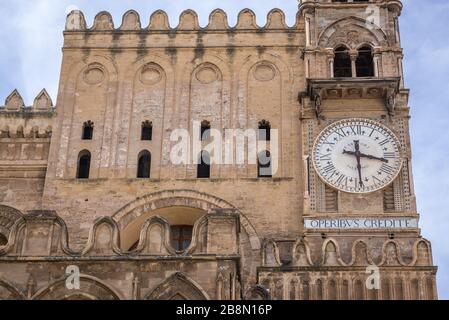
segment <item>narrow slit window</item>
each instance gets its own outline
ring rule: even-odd
[[[89,121],[84,122],[83,126],[82,139],[83,140],[92,140],[93,138],[94,123],[93,122],[89,120]]]
[[[259,122],[259,140],[264,141],[270,141],[271,139],[271,126],[269,122],[265,120],[261,120],[263,121]]]
[[[258,177],[261,178],[268,177],[272,177],[272,170],[271,155],[269,151],[263,151],[259,153],[258,158]]]
[[[199,159],[197,169],[197,178],[210,178],[210,156],[208,152],[206,151],[202,151],[199,156]]]
[[[86,150],[84,150],[80,152],[78,159],[77,178],[80,179],[88,179],[90,174],[91,157],[91,153]]]
[[[200,139],[201,141],[205,141],[210,139],[210,135],[211,127],[210,122],[206,121],[204,121],[201,123],[200,134]]]
[[[149,151],[145,150],[139,154],[138,159],[138,167],[137,178],[150,178],[151,164],[151,154]]]
[[[142,124],[141,131],[141,140],[144,141],[150,141],[152,140],[153,130],[153,126],[152,122],[148,121],[144,121]]]

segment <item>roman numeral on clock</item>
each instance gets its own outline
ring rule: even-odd
[[[331,161],[331,154],[327,154],[325,155],[321,155],[320,159],[323,161]]]
[[[381,180],[374,176],[372,176],[372,178],[375,184],[378,184],[382,182]]]
[[[348,177],[346,177],[346,176],[342,174],[342,176],[341,174],[337,180],[336,179],[336,184],[340,185],[344,183],[346,186],[348,183]]]
[[[383,164],[379,170],[381,170],[379,171],[387,174],[391,174],[394,173],[394,168],[386,164]]]
[[[346,137],[347,134],[346,133],[343,129],[338,129],[340,130],[336,131],[335,132],[338,136],[342,138]]]
[[[382,147],[383,146],[388,143],[390,142],[390,138],[389,140],[388,138],[384,140],[379,143]]]
[[[384,154],[384,158],[387,159],[394,159],[396,156],[397,155],[393,152],[385,152]]]
[[[323,168],[324,173],[327,174],[333,171],[335,171],[335,166],[332,164],[331,164],[327,165],[327,166]]]
[[[362,127],[361,125],[357,125],[355,126],[350,126],[351,131],[355,134],[353,135],[361,135],[362,133]]]

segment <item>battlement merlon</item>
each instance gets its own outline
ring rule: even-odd
[[[201,48],[252,47],[291,47],[298,48],[304,41],[304,28],[299,16],[293,26],[287,26],[284,13],[278,9],[271,10],[267,16],[267,23],[263,26],[258,26],[256,22],[256,15],[249,9],[245,9],[240,12],[235,26],[229,26],[227,15],[222,9],[216,9],[210,14],[207,26],[201,27],[196,13],[191,10],[185,10],[180,16],[177,27],[171,27],[167,14],[159,9],[151,15],[148,26],[144,28],[139,14],[133,10],[126,12],[123,16],[121,26],[116,29],[111,13],[103,11],[97,14],[91,27],[88,27],[82,11],[72,11],[68,16],[64,34],[65,40],[64,49],[84,47],[95,49],[120,47],[120,49],[153,48],[164,48],[168,47],[181,48]]]

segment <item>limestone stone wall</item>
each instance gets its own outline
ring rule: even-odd
[[[299,177],[301,163],[296,162],[301,152],[299,110],[297,95],[304,83],[303,62],[299,55],[304,32],[300,25],[286,27],[283,13],[278,10],[270,12],[266,26],[262,28],[255,25],[255,17],[251,10],[241,11],[236,28],[229,27],[224,13],[218,10],[211,13],[209,27],[200,29],[195,12],[187,11],[181,15],[178,27],[169,30],[165,13],[157,12],[153,14],[148,28],[140,27],[140,17],[132,10],[124,15],[122,26],[116,29],[109,14],[105,12],[97,14],[92,29],[87,29],[82,14],[74,12],[69,16],[64,45],[64,54],[58,103],[58,119],[53,138],[45,189],[43,207],[57,211],[66,221],[75,241],[85,239],[91,221],[99,216],[112,215],[121,208],[139,197],[163,190],[188,189],[206,193],[226,200],[242,212],[262,237],[273,235],[295,235],[301,228],[300,217],[302,181]],[[174,143],[170,141],[170,134],[176,129],[187,129],[190,135],[194,135],[193,124],[205,120],[222,133],[226,129],[258,129],[258,123],[265,119],[279,134],[279,168],[272,179],[257,179],[257,164],[231,165],[211,165],[211,179],[202,181],[196,179],[196,164],[173,165],[170,160],[170,153]],[[76,181],[75,177],[79,152],[86,149],[92,153],[91,175],[89,181]],[[144,149],[152,154],[151,180],[136,179],[138,154]],[[89,120],[95,124],[93,141],[82,141],[80,136],[83,123]],[[153,125],[153,141],[140,141],[140,128],[143,121],[150,121]]]

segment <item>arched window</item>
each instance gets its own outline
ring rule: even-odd
[[[89,121],[84,122],[83,127],[82,139],[85,140],[92,140],[93,136],[94,123],[93,122],[89,120]]]
[[[144,141],[148,141],[152,140],[152,133],[153,127],[152,122],[151,122],[147,120],[147,121],[142,122],[141,133],[141,140]]]
[[[170,227],[170,231],[171,245],[176,251],[182,251],[188,248],[191,242],[192,238],[192,236],[193,226],[189,225],[175,225]]]
[[[271,139],[270,130],[271,132],[271,126],[269,122],[265,120],[263,120],[259,122],[259,140],[262,141],[270,141]]]
[[[358,56],[356,60],[356,67],[357,77],[373,77],[374,75],[374,65],[372,48],[368,46],[362,46],[358,51]]]
[[[271,156],[270,152],[268,151],[263,151],[258,154],[258,177],[272,177]]]
[[[348,49],[343,46],[341,46],[335,49],[334,66],[334,77],[352,77],[352,67],[351,60]]]
[[[80,179],[88,179],[89,177],[91,161],[91,154],[88,150],[84,150],[79,153],[78,159],[77,178]]]
[[[4,235],[0,233],[0,247],[3,246],[5,246],[7,244],[8,240],[5,235]]]
[[[138,167],[137,178],[150,178],[151,164],[151,154],[149,151],[145,150],[141,152],[140,153],[138,157]]]
[[[198,163],[197,168],[197,178],[210,178],[210,156],[208,152],[203,150],[200,154]]]
[[[201,141],[205,141],[210,139],[210,134],[211,126],[209,121],[204,120],[201,124],[200,135],[200,139]]]

